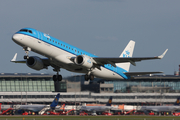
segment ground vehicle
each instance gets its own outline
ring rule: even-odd
[[[177,111],[173,113],[173,116],[180,116],[180,111]]]
[[[112,114],[108,112],[103,112],[102,115],[106,115],[111,116]]]

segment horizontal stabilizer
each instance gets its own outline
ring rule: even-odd
[[[158,72],[125,72],[124,74],[131,76],[141,75],[152,74],[164,73],[160,71]]]

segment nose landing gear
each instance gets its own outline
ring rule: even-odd
[[[25,54],[24,59],[28,59],[29,58],[28,53],[29,55],[29,51],[31,51],[31,48],[27,47],[24,47],[23,50],[24,50],[26,55]]]

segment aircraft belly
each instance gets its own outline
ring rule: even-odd
[[[105,67],[101,67],[101,70],[100,70],[96,68],[92,71],[93,75],[100,78],[111,79],[115,79],[113,80],[118,79],[123,79],[121,76],[114,72],[104,68]]]

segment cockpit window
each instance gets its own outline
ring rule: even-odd
[[[28,32],[28,30],[26,29],[21,29],[20,31],[24,32]]]
[[[32,31],[30,30],[24,29],[19,30],[23,32],[28,32],[32,34]]]

